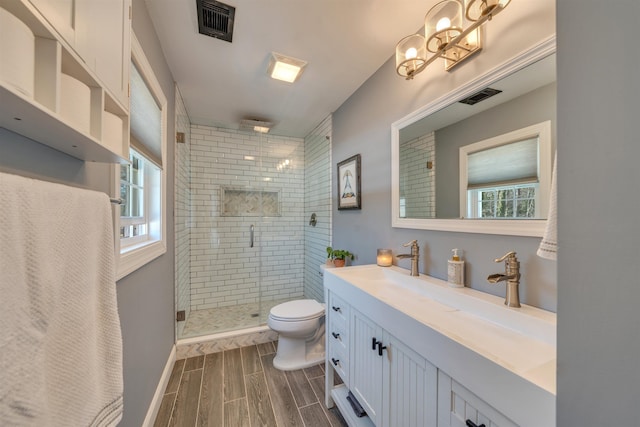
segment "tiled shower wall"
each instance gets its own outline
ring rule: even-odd
[[[304,221],[305,233],[305,269],[304,294],[306,298],[313,298],[319,301],[324,301],[323,280],[319,273],[319,266],[326,261],[326,247],[331,245],[331,131],[332,121],[329,115],[324,121],[305,138],[305,217]],[[310,217],[314,212],[318,220],[315,228],[309,224]]]
[[[405,200],[405,217],[412,218],[435,218],[435,167],[435,133],[431,132],[410,141],[405,142],[400,145],[400,163],[404,165],[400,178],[400,198]],[[427,168],[427,161],[432,161],[432,169]]]
[[[193,226],[191,230],[191,309],[195,310],[255,302],[261,297],[265,300],[298,298],[303,295],[304,253],[304,143],[303,139],[257,134],[207,126],[191,125],[191,179]],[[279,216],[265,217],[254,215],[248,200],[246,206],[222,214],[221,197],[223,187],[232,190],[226,194],[239,194],[244,190],[253,197],[263,191],[279,194]],[[253,224],[255,231],[255,244],[250,248],[250,228]]]
[[[190,178],[191,172],[190,145],[190,121],[180,93],[176,85],[176,132],[182,132],[185,138],[184,143],[177,143],[175,154],[175,238],[176,249],[175,254],[175,279],[176,307],[177,311],[184,310],[188,317],[191,305],[190,296],[190,265],[191,261],[190,246],[191,212],[191,199]],[[177,322],[176,336],[181,337],[185,322]]]

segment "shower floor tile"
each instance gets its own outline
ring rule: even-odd
[[[186,320],[182,334],[180,338],[188,338],[253,327],[266,324],[267,318],[271,308],[283,302],[288,301],[295,298],[284,299],[268,301],[262,301],[262,303],[253,303],[231,306],[191,311]]]

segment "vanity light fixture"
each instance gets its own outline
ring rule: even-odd
[[[425,17],[425,35],[415,34],[404,38],[396,45],[396,68],[398,75],[410,80],[438,58],[442,58],[447,71],[482,49],[481,38],[482,25],[499,13],[509,4],[511,0],[464,0],[464,7],[461,0],[445,0],[438,3],[429,10]],[[427,52],[432,54],[429,58]]]
[[[286,56],[272,51],[267,72],[269,76],[275,79],[291,83],[295,82],[302,73],[308,62],[302,60]]]

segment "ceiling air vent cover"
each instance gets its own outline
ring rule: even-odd
[[[199,33],[230,42],[232,42],[234,18],[236,8],[214,0],[196,0],[198,17]]]
[[[477,103],[487,99],[502,92],[503,91],[495,89],[489,88],[485,89],[459,101],[461,103],[469,105],[473,105]]]

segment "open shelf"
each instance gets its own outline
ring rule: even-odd
[[[35,60],[33,97],[10,83],[0,75],[0,126],[35,141],[82,160],[109,163],[128,163],[129,151],[129,124],[128,107],[122,106],[101,83],[93,71],[89,69],[83,60],[28,0],[0,0],[0,7],[24,23],[34,35]],[[67,97],[66,105],[77,106],[74,92],[64,92],[62,81],[65,75],[84,85],[85,94],[88,86],[89,99],[86,105],[75,109],[84,113],[88,110],[89,122],[75,120],[83,114],[70,114],[61,107]],[[106,126],[107,119],[111,119],[112,126]]]

